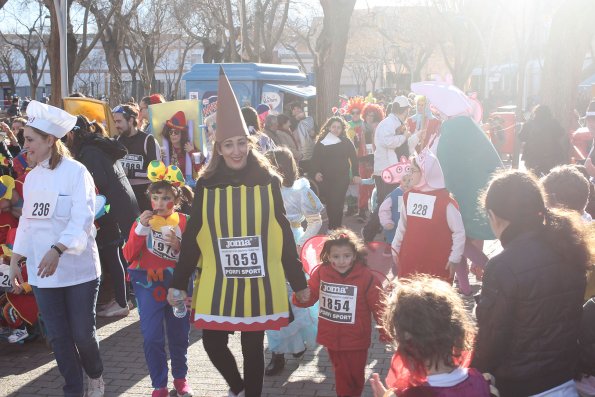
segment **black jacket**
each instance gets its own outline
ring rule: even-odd
[[[110,211],[98,220],[99,230],[96,240],[99,247],[112,243],[120,242],[127,237],[134,221],[141,214],[133,191],[121,165],[117,160],[123,157],[127,152],[125,147],[120,143],[114,140],[94,135],[89,137],[81,144],[78,155],[77,160],[84,164],[92,176],[99,193],[105,196],[110,207]]]
[[[472,366],[483,372],[494,374],[501,397],[527,396],[545,391],[572,379],[578,362],[578,348],[577,341],[581,319],[581,312],[586,283],[586,274],[575,265],[565,262],[541,236],[541,231],[525,231],[510,225],[500,237],[504,250],[488,262],[484,276],[480,299],[476,310],[479,329]]]

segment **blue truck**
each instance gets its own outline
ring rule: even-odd
[[[268,104],[275,113],[283,113],[285,106],[296,99],[306,103],[307,108],[314,110],[314,102],[316,95],[316,88],[310,84],[308,77],[295,66],[289,65],[251,63],[225,63],[223,64],[196,64],[192,66],[191,70],[182,76],[186,86],[186,98],[204,100],[217,95],[217,88],[220,66],[222,66],[231,84],[240,106],[250,106],[255,107],[261,103]]]

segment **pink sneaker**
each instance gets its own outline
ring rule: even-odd
[[[161,388],[159,389],[154,389],[152,393],[152,397],[169,397],[169,392],[167,388]]]
[[[177,393],[177,397],[191,397],[193,396],[193,392],[186,379],[185,378],[183,379],[174,379],[174,387]]]

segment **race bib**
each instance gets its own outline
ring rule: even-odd
[[[218,240],[219,246],[219,254],[223,273],[226,278],[260,278],[265,276],[265,267],[262,250],[261,236],[246,236],[242,237],[221,238]]]
[[[407,205],[406,212],[407,216],[411,216],[423,218],[428,219],[432,219],[436,197],[434,196],[418,193],[410,193],[407,201]]]
[[[153,230],[151,230],[152,236],[152,247],[150,247],[150,251],[155,255],[161,258],[168,260],[177,261],[179,257],[179,252],[175,252],[173,248],[169,245],[162,232]]]
[[[55,210],[58,197],[58,192],[52,191],[30,191],[28,194],[24,203],[23,210],[23,214],[26,218],[37,219],[46,219],[51,218]]]
[[[0,288],[3,289],[11,289],[12,287],[9,276],[9,266],[5,264],[1,264],[3,265],[0,265]]]
[[[356,303],[357,293],[357,286],[340,284],[329,283],[321,281],[320,287],[319,310],[319,317],[336,323],[355,324]]]
[[[124,169],[131,170],[141,170],[143,169],[144,159],[142,155],[130,154],[126,154],[123,158],[119,160]]]
[[[372,144],[366,144],[366,153],[367,155],[371,155],[374,154],[374,149]]]

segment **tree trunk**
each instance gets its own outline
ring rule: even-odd
[[[109,103],[111,108],[123,102],[122,97],[123,84],[122,81],[122,72],[120,60],[120,55],[121,49],[117,47],[114,43],[109,42],[103,44],[110,77]]]
[[[319,0],[324,11],[323,27],[316,44],[316,55],[318,59],[315,71],[317,92],[316,107],[316,122],[320,127],[330,115],[332,107],[336,105],[340,89],[340,80],[345,58],[349,29],[349,23],[355,4],[356,0]]]
[[[561,5],[555,14],[552,21],[549,39],[546,48],[541,91],[541,102],[549,106],[556,117],[565,128],[570,128],[572,113],[575,107],[583,64],[585,56],[590,49],[590,44],[595,32],[595,25],[592,20],[592,16],[595,15],[595,2],[591,0],[568,0]]]
[[[47,50],[47,54],[50,70],[51,92],[50,104],[58,107],[62,107],[61,79],[60,56],[60,46],[58,26],[57,18],[57,14],[52,1],[45,1],[50,14],[51,22],[51,27]],[[31,98],[36,100],[36,95],[33,85],[31,87]]]

